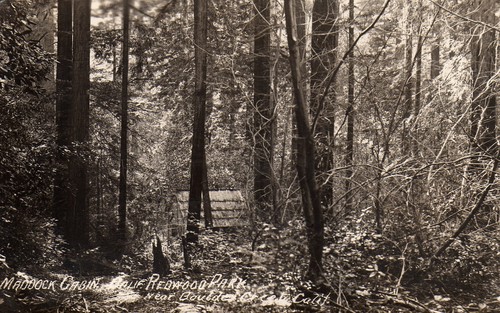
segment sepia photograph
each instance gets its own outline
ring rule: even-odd
[[[0,0],[0,313],[284,313],[303,312],[376,313],[407,312],[442,313],[500,312],[500,39],[500,0]]]

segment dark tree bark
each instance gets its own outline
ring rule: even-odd
[[[121,93],[121,120],[120,143],[120,165],[119,188],[119,204],[118,213],[119,217],[118,230],[118,237],[123,245],[127,239],[127,230],[126,226],[127,218],[127,182],[128,148],[128,84],[129,62],[129,21],[130,9],[129,0],[123,0],[123,34],[122,57],[122,70]]]
[[[212,210],[210,196],[208,180],[208,171],[206,155],[206,151],[203,152],[205,152],[203,158],[203,179],[202,184],[203,204],[204,216],[205,228],[210,229],[208,228],[213,228],[213,223]]]
[[[311,77],[310,81],[311,99],[311,111],[314,117],[320,109],[320,101],[324,91],[329,72],[335,65],[337,57],[338,37],[338,29],[337,22],[339,6],[338,1],[324,0],[316,0],[313,7],[312,16],[311,65]],[[320,194],[323,205],[328,206],[332,204],[333,200],[333,181],[327,178],[333,169],[334,129],[335,118],[334,114],[335,100],[335,91],[333,91],[324,105],[323,113],[319,119],[315,130],[317,138],[318,150],[316,168],[321,181],[327,181],[320,190]]]
[[[170,272],[170,265],[167,258],[165,256],[162,249],[162,245],[160,240],[158,236],[156,236],[155,241],[153,244],[153,273],[159,274],[162,277],[166,276],[171,273]]]
[[[324,285],[325,281],[322,262],[324,239],[324,225],[323,214],[316,182],[315,172],[315,147],[313,135],[308,118],[308,112],[306,102],[305,86],[303,84],[303,80],[304,74],[301,69],[301,62],[297,31],[297,25],[295,12],[296,9],[292,0],[285,0],[284,4],[286,21],[287,38],[290,54],[290,62],[295,102],[295,117],[297,129],[297,161],[296,166],[301,190],[303,211],[306,225],[310,258],[306,278],[312,280],[315,284]]]
[[[191,167],[190,189],[188,211],[187,232],[186,239],[188,243],[198,243],[199,224],[201,212],[202,194],[202,188],[205,147],[205,131],[206,97],[207,57],[207,4],[205,0],[194,0],[194,33],[195,55],[195,82],[194,105],[194,115],[192,144]]]
[[[345,164],[346,162],[345,205],[346,214],[349,214],[352,210],[352,184],[353,168],[352,170],[354,154],[354,99],[355,77],[354,68],[355,64],[354,57],[354,50],[351,50],[348,59],[348,106],[346,111],[347,119],[346,153]],[[350,23],[349,28],[349,46],[354,45],[354,0],[349,0],[349,19]]]
[[[189,251],[187,240],[185,236],[182,236],[181,238],[181,242],[183,254],[184,262],[184,268],[186,269],[190,269],[191,267],[191,260],[190,256]]]
[[[74,197],[70,207],[68,216],[70,235],[68,239],[71,245],[75,247],[84,247],[88,245],[89,235],[88,185],[88,174],[86,160],[85,161],[86,148],[89,138],[89,100],[90,78],[90,20],[91,0],[74,1],[74,11],[79,13],[74,15],[73,65],[73,122],[73,143],[76,153],[70,163],[70,174]]]
[[[273,188],[273,172],[274,141],[273,131],[274,127],[273,104],[271,97],[271,83],[270,42],[271,35],[270,30],[270,0],[254,0],[254,60],[253,64],[254,98],[253,102],[254,108],[253,124],[254,158],[254,197],[257,208],[257,213],[264,221],[269,222],[272,220],[274,214],[272,206],[274,189]]]
[[[72,22],[72,0],[58,0],[57,30],[57,51],[56,90],[57,95],[56,102],[56,126],[57,140],[56,169],[54,179],[53,210],[56,221],[56,233],[67,237],[67,214],[69,206],[70,195],[69,182],[69,162],[67,154],[63,151],[69,147],[71,142],[72,124],[71,116],[72,104]]]
[[[430,77],[432,80],[439,76],[441,70],[440,57],[440,43],[438,38],[435,43],[433,45],[431,49],[431,66]]]

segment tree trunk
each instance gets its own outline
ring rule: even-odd
[[[129,61],[129,15],[130,13],[129,0],[123,0],[123,34],[122,57],[122,71],[121,94],[121,120],[120,143],[120,165],[119,188],[119,204],[118,213],[119,217],[118,230],[118,237],[123,245],[127,239],[127,229],[126,225],[127,217],[127,178],[128,156],[128,83]]]
[[[207,2],[204,0],[194,0],[194,34],[195,56],[195,82],[194,105],[194,116],[192,146],[190,187],[188,213],[187,230],[186,239],[188,243],[198,243],[199,225],[201,210],[203,171],[203,162],[205,151],[205,122],[206,100],[207,55]]]
[[[421,97],[422,89],[421,91],[422,79],[422,52],[423,38],[420,33],[417,41],[416,62],[415,85],[415,98],[413,110],[413,117],[414,115],[413,126],[411,132],[411,150],[414,157],[418,157],[419,147],[419,135],[418,131],[419,127],[418,122],[418,115],[420,114],[421,104]]]
[[[274,214],[272,206],[274,192],[272,183],[273,159],[274,154],[273,131],[274,118],[273,113],[273,103],[271,99],[271,84],[270,41],[271,36],[270,29],[270,0],[254,0],[254,11],[255,18],[254,23],[254,60],[253,65],[254,95],[253,106],[254,104],[253,130],[252,134],[254,142],[254,196],[257,209],[257,213],[265,222],[271,222]]]
[[[54,216],[56,220],[56,233],[63,236],[68,237],[67,216],[69,205],[70,196],[69,179],[69,162],[67,154],[63,151],[69,148],[71,142],[72,124],[72,60],[72,0],[58,0],[57,30],[57,52],[56,91],[57,95],[56,102],[56,129],[57,137],[56,142],[57,146],[56,163],[54,182],[53,204]]]
[[[412,43],[413,39],[412,32],[412,15],[413,11],[412,0],[406,0],[406,19],[405,34],[406,38],[405,45],[404,77],[403,85],[404,95],[403,115],[402,142],[402,153],[407,154],[410,148],[409,131],[411,122],[409,119],[411,115],[412,105],[412,96],[413,92],[412,87],[412,73],[413,63],[412,56],[413,50]]]
[[[204,216],[205,228],[210,229],[208,228],[213,228],[213,222],[211,202],[210,195],[209,190],[210,192],[208,181],[208,169],[207,164],[206,151],[203,152],[205,152],[203,156],[203,180],[202,184],[203,204]]]
[[[309,267],[305,278],[312,280],[315,284],[324,285],[325,281],[322,262],[324,239],[324,227],[323,214],[316,182],[315,171],[315,153],[314,140],[308,117],[306,101],[305,87],[302,80],[304,74],[301,70],[301,58],[298,41],[297,28],[295,9],[293,0],[285,0],[284,4],[286,21],[287,37],[290,54],[290,62],[295,102],[295,116],[297,128],[297,164],[296,164],[302,199],[302,203],[306,226],[308,239],[308,245],[310,256]]]
[[[338,37],[338,29],[337,22],[339,6],[338,1],[320,0],[316,0],[313,7],[312,18],[311,65],[311,76],[310,83],[311,97],[310,101],[311,113],[315,115],[321,110],[320,103],[328,77],[329,72],[335,65],[337,57]],[[327,181],[320,189],[320,193],[322,204],[327,207],[333,204],[333,180],[328,178],[333,168],[334,130],[334,120],[335,93],[333,91],[324,105],[323,113],[318,121],[315,131],[318,139],[317,163],[316,168],[321,181]]]
[[[354,50],[351,50],[348,58],[348,106],[346,111],[347,119],[346,153],[346,157],[345,161],[346,165],[345,202],[345,210],[348,215],[352,210],[352,184],[353,168],[352,170],[354,153],[354,90],[355,86],[354,59]],[[349,0],[349,19],[350,23],[349,28],[349,46],[354,45],[354,0]]]
[[[73,202],[70,206],[69,221],[69,225],[71,232],[69,239],[70,244],[75,247],[84,247],[88,245],[89,235],[88,185],[88,177],[87,164],[85,156],[87,152],[86,146],[89,139],[89,100],[90,78],[90,20],[91,0],[74,1],[74,11],[79,13],[74,15],[73,65],[73,104],[74,108],[73,113],[73,144],[76,152],[70,163],[70,173],[74,196]]]
[[[440,60],[440,43],[438,38],[435,43],[433,45],[431,49],[431,67],[430,76],[431,80],[432,80],[438,77],[440,73],[441,69]]]

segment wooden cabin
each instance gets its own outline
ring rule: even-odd
[[[210,197],[212,210],[213,226],[216,229],[240,227],[248,224],[248,216],[241,191],[237,190],[210,190]],[[170,221],[169,223],[170,233],[174,236],[184,235],[186,231],[189,191],[178,191],[173,197]],[[204,212],[201,208],[200,228],[204,228]]]

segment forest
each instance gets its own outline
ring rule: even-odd
[[[500,312],[500,155],[498,127],[500,0],[1,0],[0,13],[0,312],[458,312]]]

